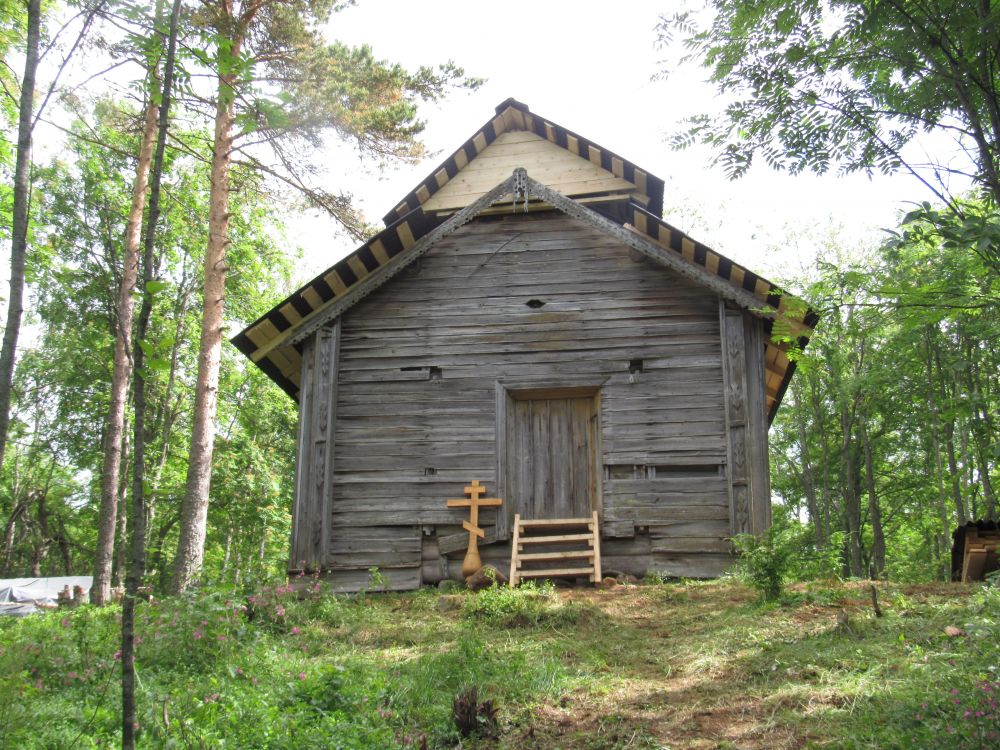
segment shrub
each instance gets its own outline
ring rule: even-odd
[[[784,584],[795,564],[797,551],[788,535],[783,533],[777,526],[772,526],[760,537],[749,534],[740,534],[732,540],[740,555],[736,568],[737,575],[760,593],[764,600],[771,601],[780,597]]]
[[[493,586],[467,598],[463,606],[463,615],[468,618],[484,621],[499,627],[538,625],[546,615],[549,601],[553,597],[554,589],[551,583],[537,584],[529,580],[517,588],[502,586]]]

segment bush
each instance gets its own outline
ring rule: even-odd
[[[740,555],[736,568],[737,575],[745,582],[759,592],[764,600],[771,601],[780,598],[785,582],[796,565],[797,549],[792,538],[776,526],[772,526],[760,537],[749,534],[740,534],[732,540]]]
[[[467,598],[463,606],[463,614],[466,618],[484,621],[499,627],[526,626],[537,625],[546,617],[549,603],[553,596],[554,588],[551,583],[537,584],[531,581],[527,581],[517,588],[502,586],[493,586]]]

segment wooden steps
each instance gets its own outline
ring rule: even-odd
[[[522,520],[519,513],[515,515],[510,576],[510,585],[515,586],[524,578],[565,578],[588,577],[592,583],[601,581],[600,538],[598,515],[596,511],[588,518],[573,518]],[[560,546],[558,551],[525,552],[525,550],[544,546]],[[572,567],[564,567],[571,561],[584,561],[584,564]],[[564,531],[568,533],[553,534],[554,531]],[[571,545],[573,549],[562,549]],[[545,567],[554,565],[559,567]]]

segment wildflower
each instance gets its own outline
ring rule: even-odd
[[[74,671],[70,671],[66,673],[66,679],[69,680],[74,680],[78,678],[78,674]]]
[[[223,642],[227,640],[227,636],[224,634],[220,634],[216,637],[219,642]]]
[[[924,720],[923,719],[922,714],[918,713],[916,713],[915,716],[915,720],[920,721]]]
[[[121,650],[119,649],[114,653],[113,658],[115,661],[119,661],[121,658]]]
[[[282,605],[278,605],[275,612],[276,612],[276,616],[281,617],[285,616],[285,610],[283,606]]]
[[[952,696],[953,695],[957,695],[960,693],[959,692],[957,688],[952,688],[950,692]]]
[[[70,618],[68,617],[64,617],[60,622],[61,626],[65,628],[68,628],[72,626],[72,623]]]
[[[236,667],[236,675],[238,676],[242,676],[244,675],[244,671],[240,667]]]
[[[200,640],[203,636],[201,629],[196,629],[193,634],[194,641],[195,640]]]
[[[293,635],[298,635],[302,632],[298,626],[293,626],[291,629],[290,633]]]
[[[298,675],[298,679],[301,680],[305,680],[306,678],[306,673],[304,672],[300,672]]]

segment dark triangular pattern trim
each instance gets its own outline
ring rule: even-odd
[[[614,216],[582,204],[529,177],[522,168],[481,197],[443,222],[416,209],[379,233],[360,248],[284,300],[232,339],[232,343],[294,399],[298,391],[289,373],[295,370],[302,341],[391,279],[445,237],[511,193],[526,203],[529,198],[537,199],[570,216],[583,220],[650,258],[758,316],[768,320],[768,330],[774,318],[785,318],[811,332],[819,316],[808,310],[801,323],[781,309],[783,293],[776,286],[688,237],[637,204],[613,206]],[[788,363],[768,417],[772,419],[794,371],[794,362]],[[797,341],[804,348],[809,338],[803,334]],[[769,342],[767,351],[776,348]]]
[[[510,97],[496,107],[496,114],[450,156],[436,167],[382,219],[387,226],[394,222],[401,216],[420,207],[423,203],[441,189],[462,170],[455,158],[461,153],[468,164],[480,153],[475,142],[480,141],[485,149],[500,136],[494,122],[510,108],[530,118],[532,126],[526,130],[568,151],[571,139],[577,144],[579,158],[590,161],[587,156],[592,150],[600,153],[600,166],[608,172],[613,172],[613,163],[617,158],[622,164],[622,179],[637,185],[637,172],[645,176],[645,193],[649,198],[648,211],[657,216],[662,215],[665,184],[663,180],[588,139],[530,111],[530,107]],[[437,176],[443,173],[448,179],[439,184]],[[422,192],[426,195],[422,202],[418,194]]]

